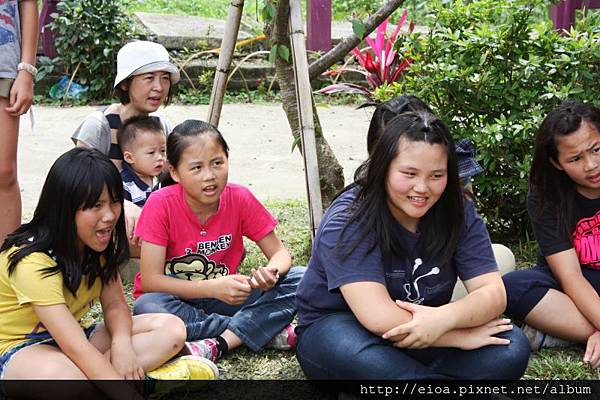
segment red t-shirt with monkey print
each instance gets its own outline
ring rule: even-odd
[[[148,200],[143,209],[135,232],[144,241],[161,246],[166,247],[165,275],[188,280],[200,280],[211,279],[235,273],[244,256],[243,236],[247,237],[256,243],[274,230],[277,221],[252,193],[246,188],[240,185],[228,183],[221,194],[217,213],[210,217],[205,224],[201,224],[197,217],[190,208],[185,198],[183,187],[178,184],[166,187],[154,193]],[[134,298],[138,297],[142,294],[140,276],[139,272],[135,280]]]

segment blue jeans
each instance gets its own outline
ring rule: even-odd
[[[134,304],[133,315],[149,313],[168,313],[176,315],[184,321],[187,329],[187,341],[216,337],[227,329],[232,330],[252,351],[260,351],[267,343],[293,320],[295,313],[295,295],[297,287],[306,269],[305,267],[293,267],[277,283],[271,290],[264,292],[259,289],[254,289],[244,304],[240,305],[230,305],[219,300],[211,298],[185,300],[168,293],[146,293],[139,297]]]
[[[390,342],[379,337],[366,330],[351,312],[341,312],[322,317],[304,329],[300,329],[296,354],[299,362],[308,379],[359,380],[406,380],[439,379],[482,380],[486,379],[507,380],[516,380],[522,376],[527,366],[530,351],[528,340],[520,329],[515,326],[513,330],[499,335],[512,341],[509,345],[491,345],[479,349],[467,351],[455,348],[429,348],[418,350],[393,348]]]

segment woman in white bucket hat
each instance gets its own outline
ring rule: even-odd
[[[170,101],[172,85],[178,82],[180,78],[179,70],[169,59],[169,55],[166,49],[160,44],[147,41],[134,41],[124,45],[117,54],[117,73],[114,83],[114,90],[121,103],[115,103],[94,112],[87,116],[71,137],[76,146],[94,148],[109,156],[118,168],[121,169],[122,154],[117,144],[116,133],[123,122],[132,117],[152,115],[158,117],[166,134],[170,133],[171,127],[168,121],[156,112],[161,105],[167,105]],[[129,201],[125,201],[125,212],[128,236],[132,245],[132,255],[137,254],[137,239],[133,234],[141,209]]]

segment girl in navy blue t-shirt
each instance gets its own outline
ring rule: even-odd
[[[497,318],[504,310],[506,302],[504,286],[494,258],[488,233],[472,202],[465,200],[459,181],[454,143],[446,126],[433,114],[423,111],[402,113],[390,121],[373,147],[368,160],[356,171],[354,184],[336,198],[328,210],[319,228],[308,269],[297,291],[297,305],[299,317],[297,357],[307,377],[316,379],[518,379],[526,369],[529,351],[525,335],[508,320]],[[469,294],[456,302],[449,303],[457,276],[463,280]]]

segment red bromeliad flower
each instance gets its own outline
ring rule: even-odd
[[[408,67],[412,61],[411,57],[401,58],[400,54],[393,48],[398,34],[407,19],[407,11],[404,9],[402,15],[395,29],[389,38],[387,36],[387,27],[388,21],[387,17],[377,28],[375,38],[368,37],[364,38],[369,46],[363,49],[355,48],[351,51],[365,70],[343,67],[327,71],[322,75],[336,75],[351,71],[357,72],[363,75],[369,83],[370,88],[350,83],[338,83],[324,87],[317,92],[329,94],[340,92],[353,93],[358,93],[363,95],[372,101],[372,91],[385,83],[389,84],[398,80]],[[414,23],[411,21],[407,32],[412,33],[414,29]]]

